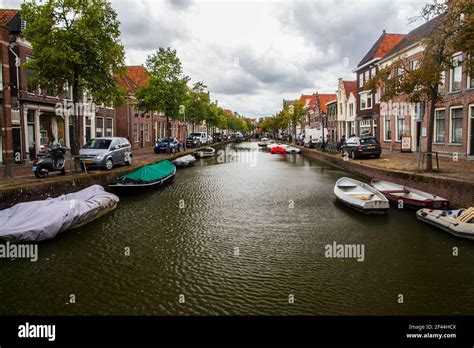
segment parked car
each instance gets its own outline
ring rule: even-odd
[[[80,159],[84,166],[88,167],[103,168],[110,170],[116,165],[125,163],[129,166],[132,162],[132,148],[130,143],[127,139],[118,137],[101,137],[92,139],[84,145],[80,151]]]
[[[164,152],[165,154],[168,150],[171,153],[175,153],[180,151],[180,144],[178,140],[176,138],[172,137],[173,138],[163,138],[156,142],[154,149],[155,153],[159,154],[160,153]]]
[[[195,133],[190,133],[186,140],[186,146],[189,147],[199,147],[208,143],[208,139],[207,134],[206,132],[193,132]]]
[[[224,139],[224,135],[223,137],[222,133],[214,133],[213,137],[213,141],[216,142],[222,142]]]
[[[346,153],[353,159],[366,157],[370,157],[379,158],[381,154],[382,150],[380,145],[375,137],[370,136],[366,137],[352,137],[348,139],[342,149],[343,154]]]

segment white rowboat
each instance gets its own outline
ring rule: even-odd
[[[205,148],[197,151],[196,154],[196,156],[200,158],[212,157],[215,155],[215,151],[216,152],[214,148],[208,147],[210,148]]]
[[[338,180],[334,188],[334,193],[339,201],[358,211],[368,215],[385,214],[389,208],[389,202],[383,194],[369,185],[353,179],[345,177]]]

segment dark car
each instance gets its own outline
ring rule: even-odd
[[[160,139],[155,145],[154,149],[155,153],[163,153],[161,152],[168,153],[166,152],[172,153],[179,152],[180,150],[180,145],[179,141],[175,138],[162,138],[164,139]]]
[[[216,142],[222,142],[224,139],[223,135],[220,133],[214,133],[213,137],[213,141]]]
[[[380,158],[382,150],[380,145],[377,140],[373,137],[352,137],[347,140],[345,145],[342,146],[343,154],[347,153],[350,157],[354,159],[358,158],[369,157]]]

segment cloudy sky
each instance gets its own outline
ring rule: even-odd
[[[419,14],[419,10],[428,0],[328,0],[272,1],[258,0],[222,1],[199,0],[194,1],[148,0],[111,0],[122,24],[122,38],[127,54],[126,63],[130,65],[144,65],[147,56],[159,47],[171,47],[176,49],[186,74],[194,81],[202,81],[208,86],[213,100],[218,100],[220,106],[231,109],[250,117],[268,116],[279,110],[283,99],[296,99],[303,93],[332,93],[337,87],[337,78],[355,79],[352,70],[384,30],[391,33],[405,33],[422,22],[409,25],[409,19]],[[0,8],[19,7],[20,0],[0,0]]]

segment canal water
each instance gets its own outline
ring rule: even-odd
[[[25,260],[0,260],[0,314],[37,314],[224,315],[262,314],[266,315],[383,314],[474,314],[474,243],[458,239],[418,221],[413,211],[390,210],[387,216],[366,217],[336,202],[332,190],[337,179],[350,174],[299,155],[273,155],[259,148],[255,142],[227,145],[225,155],[197,161],[195,167],[179,169],[174,183],[161,190],[133,197],[124,197],[114,212],[78,230],[67,232],[56,239],[39,245],[39,260],[35,263]],[[364,260],[325,257],[326,245],[341,244],[364,244]],[[459,255],[453,256],[453,247],[458,247]]]

